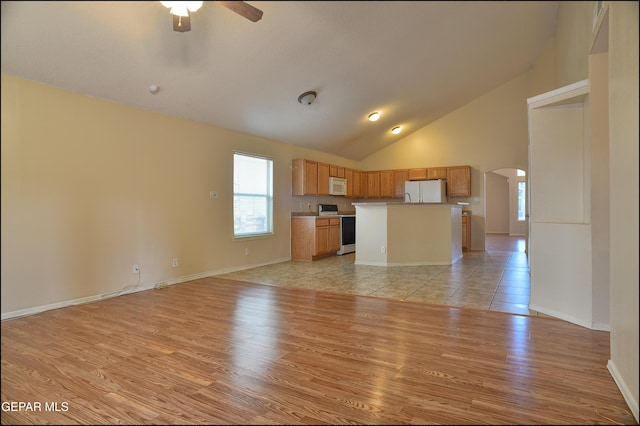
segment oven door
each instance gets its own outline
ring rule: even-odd
[[[340,250],[336,253],[340,255],[355,252],[355,216],[341,216],[340,227],[341,245]]]

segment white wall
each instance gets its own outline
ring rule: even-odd
[[[529,167],[531,228],[529,254],[531,278],[531,309],[591,328],[593,316],[592,312],[591,225],[589,221],[590,204],[584,195],[589,186],[589,157],[585,155],[589,142],[587,127],[589,123],[588,84],[583,82],[531,99],[529,104],[530,152]]]

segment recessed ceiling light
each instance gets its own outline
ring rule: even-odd
[[[396,126],[390,130],[394,134],[399,134],[401,132],[402,128],[400,126]]]
[[[378,112],[374,112],[368,115],[368,120],[373,122],[378,120],[380,116],[380,113]]]

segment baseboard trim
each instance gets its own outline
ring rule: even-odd
[[[589,329],[594,329],[592,324],[588,322],[560,312],[549,309],[533,304],[529,304],[528,308],[531,310],[566,321]]]
[[[74,299],[23,309],[2,314],[0,320],[3,321],[33,315],[44,312],[76,305],[90,303],[137,292],[155,289],[158,284],[162,284],[173,285],[185,282],[233,272],[282,262],[291,260],[290,255],[289,257],[276,259],[270,261],[228,268],[189,275],[161,281],[139,285],[128,286],[118,291],[89,296],[81,298]]]
[[[639,410],[638,401],[634,399],[633,394],[628,387],[620,374],[613,361],[609,360],[607,364],[607,368],[623,396],[633,415],[637,424],[639,420]]]

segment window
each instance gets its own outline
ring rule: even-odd
[[[233,211],[234,217],[234,237],[246,237],[262,235],[269,235],[273,233],[273,160],[266,158],[238,153],[234,153],[233,183],[234,191]]]
[[[526,195],[526,182],[522,181],[518,182],[518,221],[524,221],[526,217],[525,205]]]

